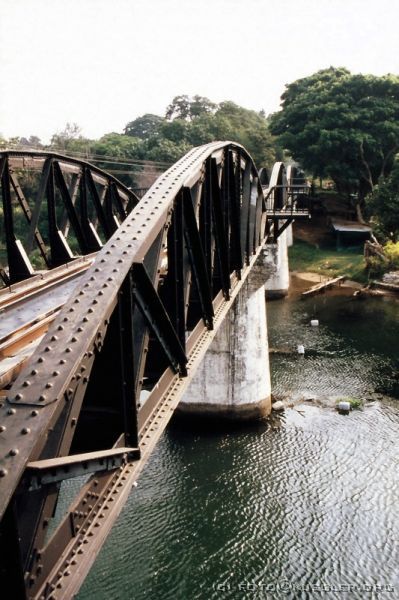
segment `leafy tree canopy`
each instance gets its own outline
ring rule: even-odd
[[[366,199],[366,204],[367,210],[372,219],[372,221],[375,225],[376,232],[383,238],[388,238],[395,242],[399,240],[399,157],[397,157],[389,177],[381,180],[370,195]]]
[[[142,116],[137,118],[126,125],[124,132],[126,135],[136,137],[142,139],[146,139],[151,136],[158,134],[160,127],[164,120],[161,116],[148,113]]]
[[[175,96],[168,108],[166,110],[166,119],[171,120],[176,118],[190,121],[203,114],[214,112],[217,106],[207,98],[197,95],[192,98],[186,95]]]
[[[282,144],[303,167],[315,176],[328,176],[332,178],[340,191],[358,192],[360,203],[366,194],[372,190],[380,178],[388,175],[392,168],[395,154],[399,147],[399,77],[392,75],[380,77],[369,75],[352,75],[347,69],[330,67],[288,85],[282,97],[282,110],[271,116],[270,128]]]
[[[141,143],[137,149],[141,159],[174,162],[192,147],[218,140],[231,140],[242,144],[252,155],[258,167],[272,164],[276,158],[276,145],[263,111],[258,112],[244,108],[230,101],[226,101],[219,104],[214,103],[207,98],[197,95],[191,98],[187,95],[181,95],[175,97],[167,108],[164,118],[150,114],[146,114],[128,123],[124,129],[126,136],[133,136],[140,139]]]

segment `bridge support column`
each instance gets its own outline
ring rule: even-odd
[[[276,244],[267,244],[266,249],[266,261],[270,274],[265,286],[267,298],[280,298],[286,296],[288,293],[290,280],[288,254],[287,231],[286,229],[279,237]]]
[[[293,224],[291,223],[287,228],[287,246],[288,248],[292,246],[293,244]]]
[[[181,414],[235,420],[255,420],[267,416],[271,409],[271,392],[264,283],[264,255],[262,254],[241,289],[231,309],[225,318],[193,379],[179,404],[177,412]]]

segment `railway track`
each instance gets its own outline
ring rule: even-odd
[[[92,263],[94,259],[94,254],[74,261],[50,271],[40,273],[29,280],[4,288],[0,292],[0,398],[5,397],[13,382],[17,377],[78,283],[81,276]]]

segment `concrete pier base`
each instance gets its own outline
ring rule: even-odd
[[[287,246],[288,248],[292,246],[293,244],[293,224],[291,223],[287,228],[287,235],[286,233],[287,239]]]
[[[178,406],[177,412],[181,414],[235,420],[256,420],[267,416],[271,409],[271,390],[264,285],[264,273],[261,265],[255,268],[244,284],[206,354],[203,361]],[[265,260],[262,254],[260,262]],[[260,277],[263,281],[259,285]]]
[[[288,294],[290,279],[287,242],[287,230],[285,230],[278,239],[277,244],[267,244],[266,249],[266,260],[270,274],[270,277],[267,279],[265,287],[266,291],[266,297],[271,299],[284,297]]]

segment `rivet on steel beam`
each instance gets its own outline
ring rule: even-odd
[[[53,384],[51,382],[47,382],[45,386],[46,389],[49,389],[53,387]]]
[[[90,359],[93,355],[93,352],[91,351],[88,352],[88,356]]]
[[[88,377],[84,377],[83,379],[83,383],[86,384],[89,380],[89,378]]]
[[[10,415],[12,415],[16,413],[16,410],[12,408],[11,408],[7,410],[7,414]]]
[[[43,402],[44,401],[46,400],[46,396],[44,395],[40,395],[39,397],[39,401]]]
[[[98,293],[99,297],[100,296],[104,295],[104,293],[101,289]]]
[[[72,351],[71,348],[67,347],[65,351],[66,353],[70,353]]]
[[[0,427],[0,433],[4,432],[6,429],[6,427],[2,425]]]
[[[93,276],[91,276],[90,279],[91,281],[95,281],[95,277]]]
[[[59,325],[57,329],[59,331],[61,331],[65,328],[61,325]]]
[[[50,352],[51,350],[51,346],[46,346],[44,350],[46,352]]]
[[[101,269],[97,267],[97,268],[94,269],[95,272],[100,272],[101,270]]]
[[[75,335],[74,337],[72,337],[71,341],[73,342],[77,342],[78,341],[78,337],[77,339]]]
[[[43,357],[39,357],[37,362],[39,363],[43,363],[44,362],[44,358]]]
[[[54,334],[51,338],[51,341],[57,341],[58,339],[59,338],[55,335]]]
[[[53,371],[52,374],[52,376],[58,376],[59,375],[59,371],[55,370],[57,371]]]
[[[31,374],[32,375],[37,375],[38,372],[37,369],[32,369]]]
[[[65,359],[61,359],[59,362],[59,364],[66,364],[66,360]]]
[[[85,316],[84,318],[83,316],[83,320],[82,318],[83,322],[88,322],[88,318]]]
[[[100,263],[104,263],[105,261],[105,259],[101,259],[100,262]]]
[[[7,475],[8,471],[6,469],[2,468],[0,470],[0,477],[5,477]]]
[[[76,425],[77,421],[77,419],[76,418],[72,418],[71,421],[71,426],[74,427]]]
[[[37,410],[33,410],[32,412],[31,410],[31,416],[35,417],[36,416],[39,414]]]
[[[74,312],[75,309],[72,307],[69,309],[69,312]]]
[[[21,431],[22,434],[25,435],[29,434],[31,430],[29,429],[31,428],[24,427]]]
[[[88,313],[93,313],[94,312],[92,308],[89,308],[88,311]]]
[[[120,270],[118,268],[114,268],[113,271],[113,272],[117,272]]]
[[[68,320],[68,317],[64,317],[63,320],[65,322],[69,321]]]
[[[83,328],[81,327],[80,327],[76,330],[79,332],[83,332]]]
[[[123,261],[124,260],[120,259],[119,258],[118,263],[122,263]]]
[[[84,291],[82,290],[80,290],[79,295],[84,295]]]
[[[79,298],[76,298],[74,302],[75,303],[79,303],[80,302]]]
[[[112,280],[113,282],[113,277],[108,277],[107,281],[111,282]]]
[[[11,450],[10,448],[9,455],[11,456],[15,456],[19,454],[19,450],[16,448],[12,448]]]

